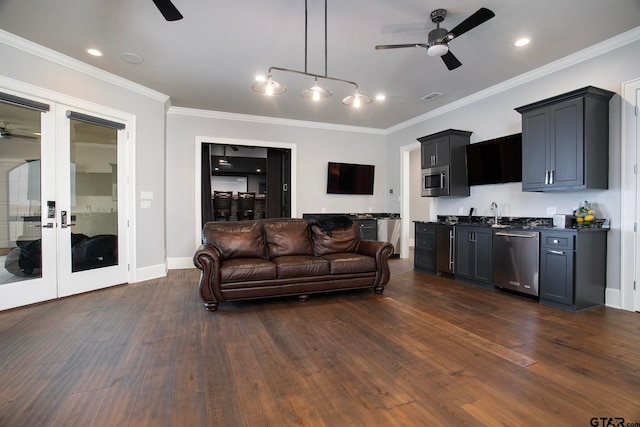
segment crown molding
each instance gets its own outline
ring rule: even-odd
[[[391,134],[398,131],[453,111],[465,106],[535,80],[606,53],[626,45],[640,40],[640,26],[633,29],[555,61],[490,87],[426,113],[385,129],[385,134]]]
[[[227,120],[257,123],[272,125],[292,126],[336,131],[351,132],[380,135],[385,135],[386,131],[382,129],[363,127],[317,122],[278,118],[266,116],[261,116],[206,110],[172,106],[168,110],[168,114],[180,115],[205,118]]]
[[[120,87],[158,101],[165,103],[169,103],[169,96],[106,71],[78,60],[15,35],[4,30],[0,30],[0,42],[9,46],[23,51],[49,61]]]

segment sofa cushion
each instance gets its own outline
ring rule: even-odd
[[[330,274],[362,273],[365,272],[375,272],[377,267],[375,258],[354,253],[336,253],[332,254],[328,254],[321,257],[328,261],[330,266]]]
[[[335,253],[342,253],[355,252],[361,239],[361,230],[359,224],[353,223],[348,227],[337,228],[330,231],[324,231],[317,225],[311,226],[312,234],[314,255],[319,256]]]
[[[329,264],[327,260],[311,255],[292,255],[274,258],[271,260],[276,266],[279,279],[315,276],[328,275],[330,271]]]
[[[269,259],[283,256],[294,255],[313,255],[313,249],[308,222],[301,219],[280,219],[277,221],[268,221],[264,222],[264,233],[267,245]]]
[[[276,265],[270,261],[260,258],[235,258],[223,262],[220,269],[221,279],[221,283],[225,283],[277,279],[277,274]]]
[[[203,233],[203,243],[214,246],[220,251],[222,260],[236,258],[266,258],[266,254],[262,230],[260,223],[253,221],[240,221],[228,222],[210,222],[206,224]]]

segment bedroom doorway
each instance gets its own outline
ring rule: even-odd
[[[122,191],[127,187],[118,185],[126,179],[117,166],[126,158],[124,125],[68,106],[36,102],[7,94],[0,94],[0,258],[0,310],[16,307],[128,282],[126,218]]]

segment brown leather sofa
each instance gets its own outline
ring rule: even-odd
[[[360,227],[356,222],[329,231],[304,219],[279,218],[226,222],[208,222],[203,229],[202,244],[194,254],[194,265],[201,270],[199,290],[206,309],[212,311],[217,309],[219,302],[291,295],[298,295],[300,300],[306,300],[309,294],[339,290],[362,288],[372,288],[377,293],[382,293],[389,279],[388,257],[394,252],[391,243],[362,240]]]

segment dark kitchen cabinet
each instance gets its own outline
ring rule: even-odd
[[[435,223],[415,222],[415,237],[414,260],[414,269],[434,273],[436,269],[436,230],[437,225]]]
[[[448,179],[449,192],[448,196],[469,196],[470,193],[467,178],[466,155],[466,145],[469,145],[471,132],[452,129],[419,138],[417,139],[421,144],[421,167],[423,170],[435,167],[443,167],[447,168],[446,179]]]
[[[455,250],[456,254],[455,263],[455,279],[464,279],[478,284],[489,285],[486,287],[491,287],[493,266],[493,241],[492,239],[493,235],[491,227],[463,226],[455,226]]]
[[[590,86],[578,90],[517,108],[515,110],[522,114],[522,191],[548,191],[561,190],[604,189],[608,188],[609,116],[609,100],[615,93]]]
[[[607,233],[605,229],[562,230],[541,231],[540,276],[539,295],[541,304],[547,305],[571,311],[581,311],[601,306],[605,304],[606,272],[606,257]]]

